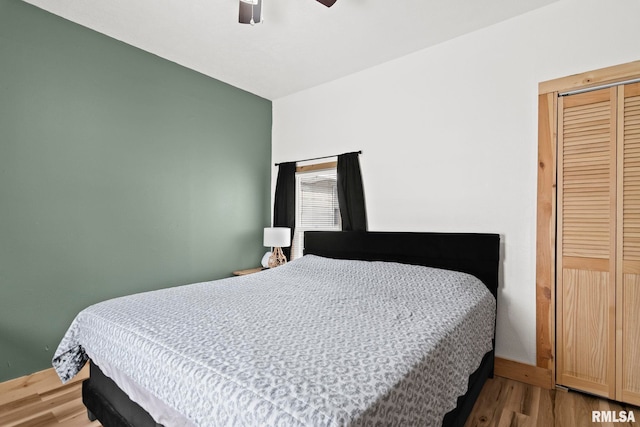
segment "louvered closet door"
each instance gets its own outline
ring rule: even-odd
[[[557,330],[557,380],[559,384],[611,398],[615,398],[615,293],[616,179],[616,87],[560,98],[558,113],[558,232],[557,301],[558,307]]]
[[[618,310],[617,327],[617,399],[640,406],[640,84],[620,86],[618,94],[618,115],[619,119],[618,136],[618,221],[617,306]]]

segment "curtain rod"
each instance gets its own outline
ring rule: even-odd
[[[614,86],[630,84],[640,82],[640,78],[633,79],[622,81],[605,84],[600,85],[596,86],[569,91],[558,93],[558,96],[561,97],[567,96],[584,93],[598,90],[606,88],[614,87]]]
[[[324,156],[295,161],[296,163],[299,162],[304,162],[308,161],[324,159],[339,156],[337,155],[327,155],[329,156]],[[346,153],[342,153],[345,154],[349,154],[353,153],[362,154],[362,150],[359,150],[361,151]],[[288,162],[282,162],[280,163],[275,163],[275,166],[278,166],[282,163],[290,163]]]

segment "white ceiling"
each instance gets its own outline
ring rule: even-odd
[[[238,23],[238,0],[24,0],[43,9],[109,36],[260,96],[272,100],[376,65],[543,6],[558,0],[340,0],[330,9],[313,0],[264,0],[264,23],[253,26]]]

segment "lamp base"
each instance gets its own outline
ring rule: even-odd
[[[287,260],[281,248],[279,247],[274,247],[272,254],[269,259],[268,264],[268,268],[272,268],[283,265],[287,263]]]

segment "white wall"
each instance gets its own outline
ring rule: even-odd
[[[360,150],[370,230],[495,232],[502,235],[504,257],[497,329],[497,355],[535,365],[535,252],[537,133],[537,91],[539,82],[640,59],[640,2],[636,0],[566,0],[470,34],[327,84],[275,100],[273,104],[273,161],[277,162]]]

